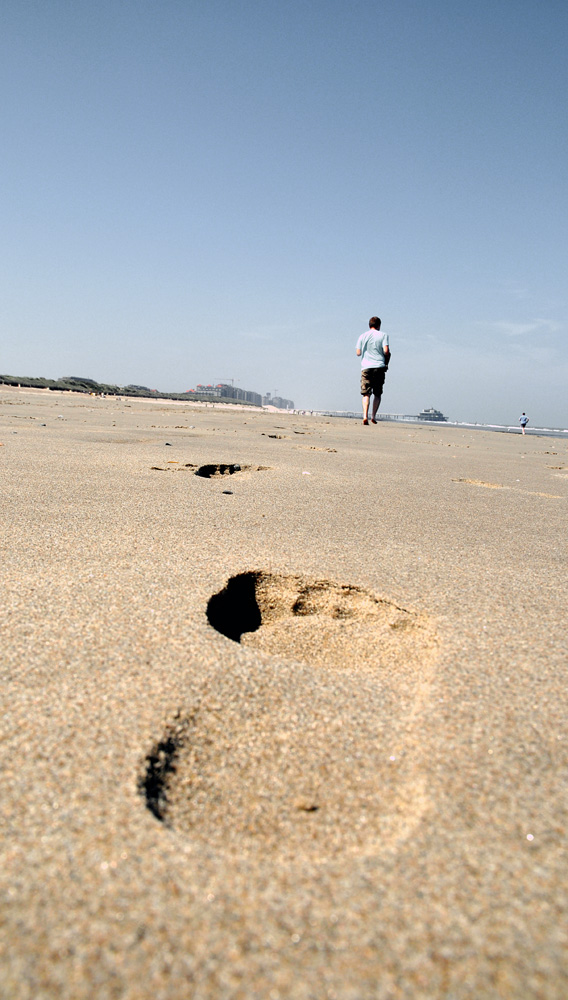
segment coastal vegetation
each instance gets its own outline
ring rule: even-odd
[[[69,376],[54,380],[41,377],[35,377],[4,375],[0,375],[0,385],[86,393],[100,395],[134,396],[139,397],[199,401],[208,401],[212,398],[210,394],[193,391],[180,393],[170,392],[162,392],[138,385],[119,386],[112,384],[104,384],[88,378]],[[226,402],[239,403],[234,399],[227,399]],[[247,401],[246,406],[258,405]]]

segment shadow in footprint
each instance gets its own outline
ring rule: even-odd
[[[250,472],[269,471],[269,467],[265,466],[256,466],[225,463],[211,463],[203,465],[196,469],[195,475],[202,478],[209,478],[232,475],[239,472]]]
[[[231,475],[237,472],[241,471],[241,466],[237,464],[208,464],[201,466],[196,470],[195,475],[204,478],[211,478],[217,476]]]
[[[210,625],[219,632],[235,642],[240,642],[243,633],[256,631],[262,623],[261,612],[256,597],[256,573],[244,573],[230,579],[222,591],[211,597],[207,605],[207,617]]]
[[[184,736],[189,720],[176,720],[168,729],[161,740],[156,744],[146,758],[146,769],[139,782],[139,792],[145,797],[148,808],[158,820],[164,821],[167,809],[167,790],[169,781],[176,771],[176,762],[180,748],[184,746]]]

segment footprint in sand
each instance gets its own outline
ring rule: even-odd
[[[213,699],[205,698],[192,712],[180,710],[145,758],[139,788],[155,817],[174,830],[220,851],[245,852],[259,850],[276,855],[299,855],[322,861],[351,852],[376,854],[408,836],[424,814],[428,801],[420,728],[429,700],[437,656],[437,637],[430,619],[359,587],[258,571],[232,577],[224,589],[210,598],[206,612],[210,625],[229,640],[260,651],[259,668],[222,682]]]
[[[322,452],[333,453],[337,453],[337,449],[328,447],[308,446],[296,446],[300,449],[305,450],[313,450]]]
[[[240,472],[249,471],[267,471],[269,467],[263,466],[259,466],[232,464],[227,464],[220,463],[216,464],[208,464],[200,466],[196,471],[194,475],[204,478],[209,478],[230,475]]]
[[[202,478],[214,478],[222,476],[232,475],[239,472],[254,471],[268,471],[270,467],[222,463],[208,464],[200,466],[190,463],[182,463],[175,460],[171,460],[166,463],[171,468],[166,468],[162,466],[152,466],[150,471],[194,471],[195,475]]]
[[[150,471],[192,471],[198,467],[192,463],[182,463],[178,461],[171,460],[166,463],[168,467],[158,466],[152,466]]]

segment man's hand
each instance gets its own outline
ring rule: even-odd
[[[361,350],[358,348],[356,348],[356,354],[357,356],[361,356]]]

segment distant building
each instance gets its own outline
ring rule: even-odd
[[[279,409],[290,410],[294,409],[294,401],[277,396],[273,396],[269,393],[263,396],[256,392],[239,388],[233,385],[219,383],[217,384],[199,384],[193,389],[187,390],[187,395],[195,394],[197,396],[213,399],[232,400],[243,402],[258,406],[271,405]]]
[[[262,397],[262,405],[271,405],[280,409],[294,409],[294,401],[277,396],[272,396],[268,393]]]
[[[432,407],[423,410],[419,413],[418,418],[424,420],[443,422],[447,422],[447,418],[443,414],[442,412]]]
[[[201,395],[205,395],[209,396],[213,398],[220,398],[221,394],[221,387],[210,384],[198,384],[194,390],[190,390],[190,392],[195,392]]]
[[[195,389],[188,390],[188,394],[194,393],[200,396],[205,396],[214,399],[232,400],[245,402],[258,406],[262,406],[262,396],[258,393],[238,388],[232,385],[221,383],[215,385],[211,384],[204,385],[202,384],[197,385]]]

